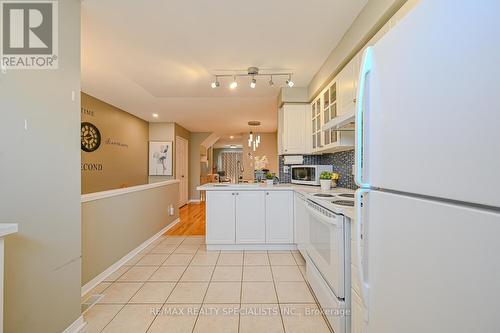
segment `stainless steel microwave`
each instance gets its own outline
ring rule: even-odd
[[[320,176],[321,172],[325,171],[332,172],[333,170],[332,165],[291,165],[291,182],[296,184],[313,185],[320,186]]]

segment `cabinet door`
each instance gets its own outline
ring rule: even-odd
[[[236,243],[257,243],[261,244],[265,243],[265,197],[265,193],[262,191],[241,191],[236,193]]]
[[[235,244],[235,197],[234,192],[226,191],[207,191],[206,215],[206,236],[207,244]]]
[[[266,243],[284,243],[289,244],[293,243],[294,224],[293,217],[294,206],[293,203],[293,191],[268,191],[266,194],[266,208],[265,212],[266,222]]]
[[[321,98],[319,97],[311,104],[311,118],[310,116],[311,124],[312,151],[317,151],[322,145],[322,141],[321,120],[322,116],[321,109]]]
[[[283,154],[303,154],[307,152],[306,145],[306,110],[307,110],[305,105],[285,105],[283,109],[283,127],[284,131],[283,142]]]
[[[350,61],[338,75],[338,92],[339,96],[338,101],[338,115],[347,114],[345,113],[354,112],[355,98],[356,93],[355,88],[355,78],[354,61]]]

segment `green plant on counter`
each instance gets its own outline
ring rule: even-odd
[[[323,171],[320,175],[320,179],[323,180],[331,180],[332,178],[332,173],[327,171]]]
[[[267,173],[265,176],[266,179],[269,180],[273,180],[274,178],[273,174],[271,173]]]

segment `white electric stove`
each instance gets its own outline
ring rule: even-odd
[[[309,259],[307,263],[307,274],[308,280],[331,326],[336,333],[343,333],[350,332],[350,291],[351,287],[350,268],[350,243],[351,235],[350,221],[346,212],[354,206],[354,193],[326,193],[318,192],[306,195],[306,205],[308,217],[309,233],[309,240],[306,248]]]

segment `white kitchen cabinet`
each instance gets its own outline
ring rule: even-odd
[[[355,112],[357,81],[358,81],[360,61],[359,60],[359,55],[357,55],[345,66],[339,74],[337,79],[339,90],[339,104],[338,115],[341,115]]]
[[[293,213],[294,212],[293,208],[294,202],[293,191],[266,191],[266,207],[265,211],[266,221],[266,243],[281,244],[289,244],[294,243],[294,226],[293,222],[294,218]]]
[[[321,127],[323,123],[322,118],[321,98],[319,96],[311,105],[311,118],[310,116],[311,123],[312,147],[312,151],[315,152],[319,150],[323,145],[323,137]]]
[[[310,116],[310,108],[309,104],[284,104],[278,114],[278,150],[280,154],[308,154],[311,152],[310,133],[311,132],[308,120]]]
[[[354,132],[342,131],[342,132],[331,130],[323,130],[322,126],[340,115],[340,105],[338,100],[339,92],[338,78],[336,77],[321,93],[311,104],[311,114],[310,121],[312,125],[312,138],[313,142],[312,147],[312,151],[316,153],[325,153],[346,150],[354,148]]]
[[[261,244],[265,243],[266,239],[265,235],[266,231],[266,222],[265,205],[266,203],[264,191],[240,191],[235,193],[235,197],[236,207],[235,211],[236,235],[236,244]]]
[[[235,244],[235,210],[236,206],[235,201],[235,192],[229,191],[207,191],[206,218],[206,238],[207,244]]]
[[[306,249],[307,244],[309,237],[309,233],[308,214],[307,214],[305,198],[302,194],[298,193],[294,193],[294,238],[298,249],[304,258],[307,258]]]

